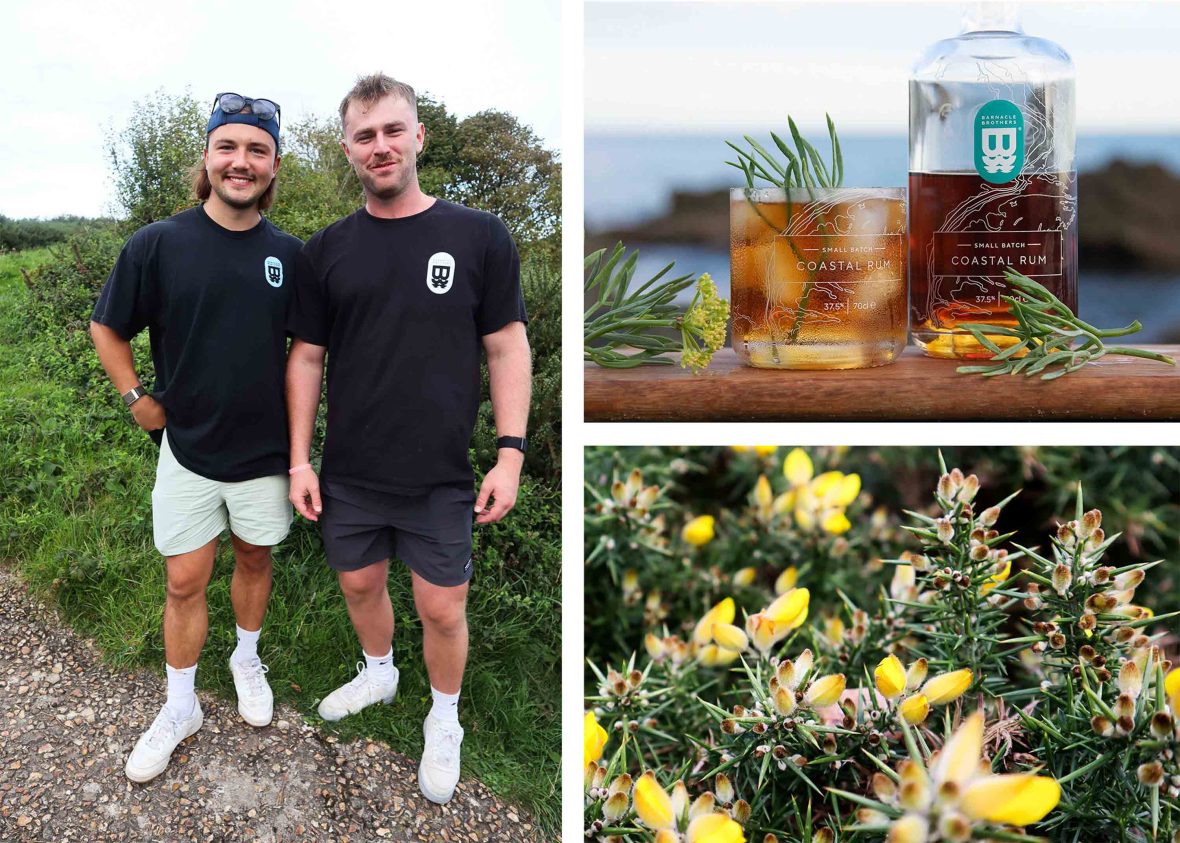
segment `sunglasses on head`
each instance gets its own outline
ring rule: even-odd
[[[253,114],[261,120],[277,119],[281,114],[281,108],[271,100],[265,99],[252,99],[235,93],[226,92],[217,95],[213,108],[215,112],[218,108],[226,114],[234,114],[241,113],[248,105]]]

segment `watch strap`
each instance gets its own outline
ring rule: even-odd
[[[122,395],[122,399],[126,406],[129,407],[136,401],[148,394],[142,387],[138,385]]]
[[[527,452],[527,437],[502,436],[497,438],[497,448],[513,448],[523,452]]]

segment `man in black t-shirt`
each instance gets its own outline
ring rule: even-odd
[[[426,797],[442,804],[451,798],[458,780],[462,731],[456,710],[467,652],[466,596],[472,569],[472,517],[479,524],[500,520],[515,504],[524,448],[530,385],[530,361],[516,247],[497,217],[425,195],[419,186],[415,162],[425,140],[412,88],[380,74],[361,79],[341,104],[342,147],[364,186],[365,207],[312,236],[301,251],[290,328],[294,338],[287,369],[292,502],[303,516],[320,522],[328,563],[336,572],[367,663],[356,678],[323,699],[319,714],[334,721],[376,702],[392,702],[399,678],[392,656],[393,616],[386,583],[390,557],[396,555],[409,567],[434,703],[426,722],[418,785]],[[481,349],[487,356],[500,455],[476,494],[468,453],[479,402]],[[320,478],[308,458],[326,356],[327,362],[327,427]]]
[[[139,229],[126,243],[92,314],[91,332],[99,358],[137,423],[162,447],[152,496],[155,545],[166,558],[167,592],[163,621],[168,693],[163,708],[130,754],[124,772],[133,781],[146,782],[165,770],[174,747],[202,726],[203,715],[194,690],[196,665],[209,625],[204,594],[212,573],[219,536],[228,526],[236,558],[230,595],[237,621],[238,645],[230,660],[241,715],[250,725],[266,726],[272,718],[273,698],[256,647],[271,586],[270,548],[286,537],[290,524],[287,466],[288,441],[283,382],[286,359],[285,322],[300,241],[276,228],[260,214],[272,204],[278,167],[279,113],[275,103],[226,93],[217,96],[207,127],[207,144],[194,175],[194,191],[203,204]],[[156,387],[150,395],[141,388],[129,341],[146,327],[149,332]]]

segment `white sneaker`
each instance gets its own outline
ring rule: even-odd
[[[172,719],[172,712],[163,707],[145,733],[139,738],[126,763],[125,774],[130,780],[140,783],[148,782],[164,771],[176,746],[201,728],[203,721],[203,714],[198,701],[190,716],[182,720]]]
[[[268,671],[268,667],[260,662],[256,655],[252,659],[240,664],[231,657],[230,664],[238,700],[238,712],[247,723],[256,727],[263,727],[269,725],[273,716],[273,694],[265,675]]]
[[[397,668],[393,666],[393,681],[389,684],[378,683],[373,678],[362,661],[357,663],[358,674],[354,679],[330,693],[319,705],[318,713],[324,720],[335,721],[357,712],[370,705],[378,702],[391,703],[396,693],[399,676]]]
[[[457,722],[445,721],[428,716],[424,723],[424,747],[418,775],[420,790],[427,799],[438,804],[445,804],[451,799],[460,776],[460,746],[465,732]]]

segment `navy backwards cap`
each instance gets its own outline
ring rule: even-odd
[[[279,148],[279,129],[278,120],[273,117],[264,120],[251,112],[240,112],[228,114],[220,108],[215,108],[209,119],[206,129],[207,136],[220,126],[233,123],[237,123],[255,126],[267,132],[274,138],[277,152]]]

